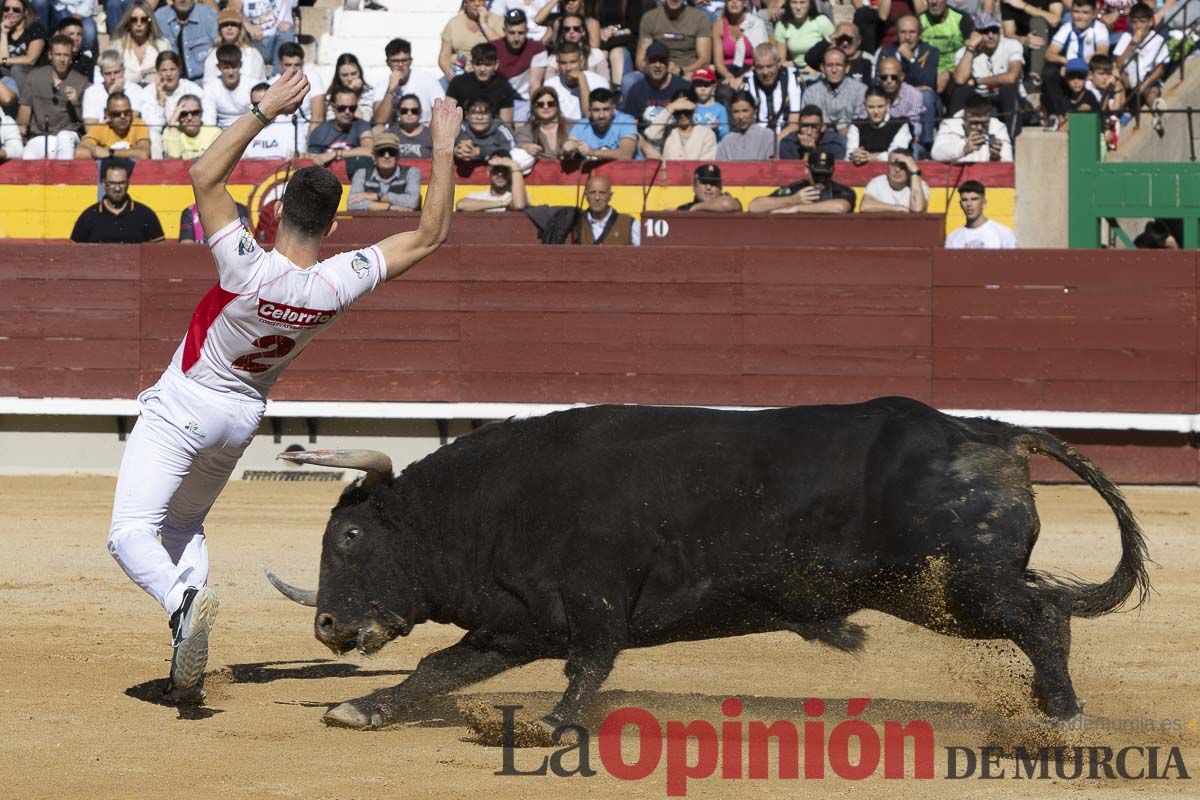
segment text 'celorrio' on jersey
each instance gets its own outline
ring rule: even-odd
[[[277,252],[264,250],[238,220],[215,232],[209,239],[220,280],[197,305],[184,340],[173,356],[172,365],[203,386],[264,400],[283,370],[319,332],[333,323],[355,300],[385,282],[385,263],[381,252],[374,246],[337,255],[302,269]]]

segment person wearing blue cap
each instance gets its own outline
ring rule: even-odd
[[[1073,59],[1065,65],[1064,73],[1067,90],[1067,97],[1070,112],[1098,112],[1102,106],[1100,98],[1088,85],[1089,65],[1081,59]],[[1067,130],[1066,119],[1060,126],[1060,130]]]
[[[1020,43],[1003,35],[1000,20],[991,13],[981,12],[973,18],[975,29],[956,53],[956,67],[951,77],[953,85],[949,93],[948,112],[955,115],[973,94],[987,98],[1003,123],[1013,132],[1017,121],[1018,91],[1024,65],[1024,50]]]

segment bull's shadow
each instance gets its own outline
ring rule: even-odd
[[[380,670],[360,669],[359,665],[350,662],[330,659],[303,659],[299,660],[256,662],[229,665],[222,670],[230,683],[262,684],[280,680],[307,680],[333,678],[392,676],[407,676],[413,672],[409,669],[396,669]]]

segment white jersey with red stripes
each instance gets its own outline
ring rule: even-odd
[[[321,331],[329,326],[358,298],[382,284],[386,277],[383,255],[376,246],[342,253],[302,269],[277,252],[264,250],[240,221],[233,221],[208,238],[220,279],[196,307],[185,337],[173,357],[172,365],[200,384],[216,390],[232,392],[263,400],[288,363]]]

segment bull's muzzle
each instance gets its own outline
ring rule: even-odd
[[[339,630],[336,619],[333,614],[324,612],[317,615],[314,625],[314,631],[316,639],[329,648],[335,653],[341,655],[355,648],[358,644],[359,637],[352,631]]]

